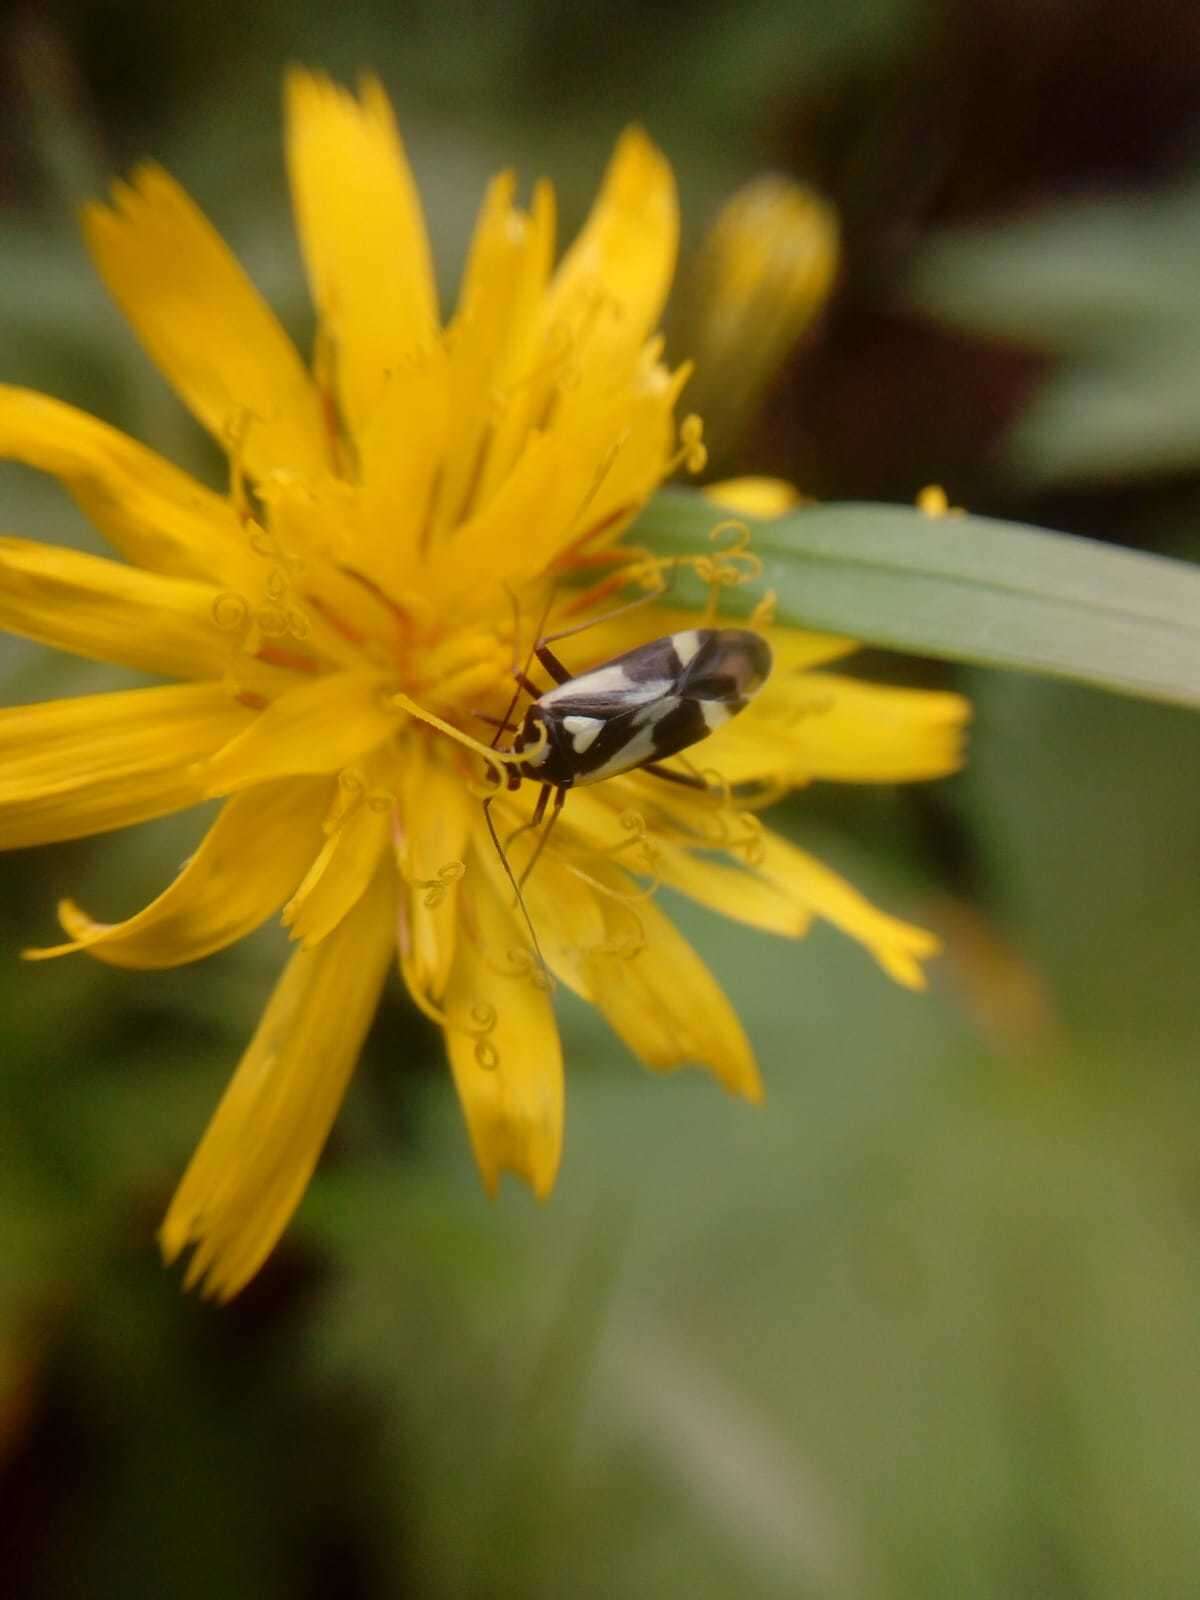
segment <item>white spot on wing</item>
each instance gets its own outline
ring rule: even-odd
[[[634,769],[653,759],[655,754],[654,725],[637,730],[603,765],[577,780],[577,785],[590,784]]]
[[[725,703],[715,700],[707,700],[699,702],[702,717],[709,732],[714,731],[728,721],[734,713]]]
[[[563,718],[562,725],[571,738],[573,748],[576,754],[583,754],[588,750],[600,733],[604,725],[601,719],[586,716],[568,715]]]
[[[694,658],[699,651],[701,642],[699,630],[686,630],[672,636],[672,644],[679,660],[681,668],[686,668]]]
[[[549,691],[540,698],[540,704],[563,712],[574,702],[586,703],[601,697],[612,697],[614,709],[638,706],[660,698],[671,691],[674,685],[671,679],[656,679],[636,681],[619,665],[609,664],[573,679]]]

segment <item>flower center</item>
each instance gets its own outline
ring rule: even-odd
[[[511,644],[501,639],[494,630],[470,629],[449,633],[433,644],[416,646],[405,653],[400,665],[401,687],[415,699],[466,727],[476,709],[497,700],[511,681]]]

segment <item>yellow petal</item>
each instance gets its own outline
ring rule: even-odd
[[[247,471],[259,478],[278,468],[312,474],[324,468],[328,453],[316,391],[290,338],[212,226],[178,184],[159,168],[147,165],[136,172],[131,183],[114,185],[112,207],[90,204],[83,215],[86,238],[98,271],[147,351],[194,414],[225,448],[236,440]]]
[[[599,894],[593,887],[586,856],[575,856],[568,849],[546,850],[521,890],[544,958],[553,974],[584,1000],[594,1001],[594,975],[588,954],[607,942],[607,925]],[[528,841],[525,848],[526,857],[533,846]]]
[[[366,493],[365,487],[327,476],[315,483],[277,480],[259,491],[269,513],[269,535],[254,540],[260,549],[287,552],[287,560],[272,567],[270,561],[262,561],[259,576],[268,609],[293,608],[302,618],[306,649],[319,654],[327,664],[362,665],[364,653],[375,649],[390,660],[405,641],[402,618],[394,594],[404,592],[404,580],[411,581],[411,568],[395,567],[398,582],[391,595],[384,593],[377,554],[391,549],[391,537],[404,531],[390,515],[393,507]],[[281,574],[286,580],[284,593],[277,588]]]
[[[747,476],[709,484],[703,491],[706,497],[719,506],[737,513],[767,520],[783,516],[800,502],[801,497],[795,487],[785,479],[760,476]]]
[[[371,421],[362,427],[357,438],[362,479],[360,491],[362,559],[383,589],[401,595],[413,583],[414,570],[429,548],[442,494],[442,475],[452,421],[449,367],[442,347],[435,347],[405,364],[385,387],[373,409]]]
[[[878,910],[834,871],[774,833],[763,830],[761,874],[808,908],[813,914],[826,920],[863,945],[893,980],[910,989],[925,989],[927,979],[920,963],[938,952],[941,944],[934,934]]]
[[[669,473],[676,448],[675,406],[689,376],[689,368],[680,368],[670,373],[658,363],[649,347],[641,358],[625,425],[616,431],[617,446],[611,458],[597,464],[598,487],[577,527],[588,550],[597,550],[614,541]]]
[[[566,368],[571,341],[560,327],[548,339],[541,323],[542,300],[553,256],[554,196],[548,184],[537,184],[529,216],[511,204],[515,180],[507,173],[491,185],[476,230],[457,313],[444,341],[450,362],[455,448],[447,453],[437,509],[436,533],[442,534],[488,505],[519,461],[534,432],[546,427]]]
[[[787,937],[799,937],[806,931],[811,920],[805,908],[740,865],[721,862],[658,836],[642,835],[644,817],[628,787],[618,782],[591,790],[576,790],[569,798],[567,828],[583,837],[593,847],[618,856],[625,869],[678,891],[724,916]]]
[[[647,773],[632,773],[612,782],[612,801],[619,793],[622,803],[638,813],[648,826],[654,846],[660,839],[683,848],[731,852],[737,859],[745,859],[749,847],[757,845],[758,819],[746,809],[739,809],[716,783],[725,773],[709,766],[706,758],[699,755],[717,740],[715,735],[694,753],[698,757],[690,770],[701,773],[714,787],[702,790],[664,782]]]
[[[732,1006],[697,953],[653,902],[638,895],[631,879],[610,869],[606,875],[615,893],[605,901],[613,953],[594,952],[590,955],[594,1000],[616,1032],[645,1064],[656,1070],[670,1070],[686,1064],[705,1065],[728,1091],[756,1102],[762,1098],[762,1086],[751,1048]]]
[[[532,335],[552,262],[555,221],[553,188],[543,182],[536,185],[528,215],[513,204],[516,184],[513,173],[503,173],[489,184],[472,239],[453,327],[456,336],[479,341],[491,354],[477,363],[489,369],[495,382],[503,384],[519,372]]]
[[[210,585],[186,579],[165,577],[69,549],[5,536],[0,539],[0,628],[72,653],[170,677],[220,678],[232,663],[234,643],[217,625],[221,591]]]
[[[277,698],[246,729],[208,761],[202,779],[209,796],[232,793],[260,782],[287,775],[336,773],[382,742],[400,724],[400,714],[388,706],[381,691],[382,679],[368,673],[342,672],[307,681]]]
[[[170,1205],[159,1236],[165,1258],[172,1262],[188,1245],[196,1245],[185,1279],[190,1286],[202,1280],[206,1294],[229,1299],[255,1274],[283,1232],[305,1190],[336,1115],[378,999],[391,956],[394,908],[391,873],[384,871],[332,935],[312,951],[298,950],[292,957]]]
[[[761,630],[771,647],[774,662],[770,683],[779,675],[807,670],[853,653],[862,647],[856,640],[789,627],[771,626]]]
[[[406,979],[421,998],[441,1003],[455,950],[459,885],[467,852],[467,839],[480,804],[470,796],[460,773],[443,755],[439,742],[419,733],[407,742],[402,757],[404,776],[400,813],[401,832],[396,842],[396,860],[403,882],[401,890],[401,963]]]
[[[511,906],[494,891],[487,868],[473,861],[462,884],[459,936],[446,996],[446,1042],[451,1066],[478,1167],[488,1192],[494,1193],[504,1170],[522,1177],[540,1199],[552,1189],[561,1156],[564,1108],[562,1054],[548,987],[530,956],[528,936]]]
[[[627,336],[639,345],[656,328],[675,266],[679,225],[677,195],[670,165],[641,130],[631,127],[620,138],[587,223],[562,261],[546,296],[544,319],[547,327],[558,325],[575,334],[584,333],[595,312],[598,298],[618,307]]]
[[[831,674],[811,673],[775,678],[743,718],[721,730],[721,749],[757,745],[762,763],[758,770],[805,781],[812,778],[846,782],[902,782],[934,778],[957,770],[963,759],[963,737],[970,714],[970,702],[956,693],[883,686]],[[721,755],[714,752],[714,761],[720,766]]]
[[[407,356],[431,342],[438,327],[433,269],[420,202],[390,105],[378,81],[367,79],[358,100],[323,76],[296,70],[289,74],[286,87],[287,155],[296,218],[316,308],[331,346],[340,397],[347,420],[356,436],[368,422],[387,378]]]
[[[373,881],[391,829],[394,798],[376,788],[353,794],[348,805],[340,803],[329,836],[282,914],[292,938],[306,949],[314,948],[342,922]]]
[[[536,421],[544,417],[549,394],[566,360],[566,341],[550,351],[539,345],[541,303],[552,263],[555,221],[554,193],[547,183],[536,184],[529,214],[514,206],[515,178],[506,172],[489,185],[473,238],[455,318],[447,333],[447,344],[453,363],[456,427],[469,406],[471,425],[447,466],[460,474],[457,485],[447,485],[447,514],[460,518],[488,501],[514,465]]]
[[[564,821],[553,829],[550,847],[540,850],[535,868],[523,883],[522,896],[540,952],[553,974],[586,1001],[592,998],[588,952],[607,943],[607,923],[598,901],[605,887],[590,871],[591,858],[587,849],[581,847],[587,836]],[[523,806],[506,797],[493,804],[492,816],[508,865],[519,882],[530,865],[543,832],[525,828],[533,802]],[[471,870],[486,873],[499,900],[511,907],[515,902],[515,892],[484,823],[476,822]],[[531,941],[529,927],[518,910],[516,928],[521,944],[513,949],[511,961],[519,966]]]
[[[329,786],[326,781],[287,781],[259,786],[228,801],[199,847],[167,889],[139,914],[114,925],[95,921],[71,901],[60,902],[59,917],[72,942],[52,948],[24,952],[29,958],[41,959],[85,949],[110,965],[145,970],[168,968],[205,957],[247,935],[274,913],[298,882],[319,845],[321,819],[327,807]]]
[[[738,811],[717,796],[660,782],[647,775],[634,774],[619,781],[635,797],[634,805],[649,825],[653,844],[662,836],[668,844],[685,848],[726,849],[797,907],[798,915],[823,917],[865,946],[892,977],[909,988],[923,988],[926,982],[919,961],[937,952],[940,943],[932,934],[880,911],[829,868],[762,826],[754,815]]]
[[[672,374],[659,364],[657,340],[641,348],[629,340],[618,306],[608,305],[594,316],[590,348],[579,356],[579,376],[560,391],[553,409],[552,438],[563,476],[556,484],[563,498],[548,547],[556,556],[574,546],[593,552],[613,544],[669,470],[677,439],[673,408],[688,374],[686,367]]]
[[[248,537],[228,501],[121,432],[75,408],[32,391],[0,385],[0,458],[16,460],[59,477],[94,525],[128,560],[146,569],[168,575],[209,579],[240,589],[263,563],[250,549]]]
[[[253,718],[220,684],[153,687],[0,710],[0,848],[12,848],[86,836],[157,817],[198,803],[203,796],[191,766],[228,740]]]
[[[561,508],[572,497],[560,454],[548,436],[534,436],[517,465],[488,505],[457,529],[452,540],[443,543],[427,567],[427,583],[440,593],[447,610],[465,606],[493,610],[503,584],[516,585],[541,574],[557,549],[563,526]]]
[[[807,908],[781,894],[775,886],[760,879],[743,866],[720,863],[706,856],[668,844],[657,846],[654,875],[658,882],[675,889],[697,902],[729,918],[780,936],[796,938],[804,935],[812,923]]]
[[[537,494],[541,510],[532,525],[514,518],[510,525],[538,530],[538,547],[515,576],[542,570],[548,558],[580,539],[612,541],[662,477],[675,442],[671,411],[684,374],[673,377],[660,366],[658,345],[647,346],[671,273],[677,234],[674,188],[669,169],[643,135],[630,132],[619,146],[591,219],[544,295],[538,318],[533,317],[553,245],[553,196],[547,185],[537,185],[528,218],[512,206],[513,182],[507,174],[492,187],[481,219],[460,312],[449,333],[454,361],[456,431],[462,441],[447,469],[446,492],[438,512],[441,530],[491,504],[523,466],[539,431],[553,436],[556,472]]]
[[[466,469],[475,484],[470,497],[451,502],[451,512],[468,515],[486,504],[514,468],[532,434],[545,426],[570,366],[571,340],[567,329],[542,326],[542,298],[554,259],[555,191],[545,181],[535,185],[528,215],[512,204],[516,181],[510,172],[490,184],[472,242],[457,313],[445,334],[454,367],[454,396],[459,404],[476,384],[471,406],[475,435],[466,454]]]

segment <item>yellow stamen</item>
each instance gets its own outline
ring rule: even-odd
[[[528,758],[528,753],[505,752],[485,745],[428,711],[402,692],[392,692],[387,695],[389,705],[406,712],[417,720],[425,723],[481,757],[487,764],[504,766],[516,766]]]
[[[703,471],[707,464],[708,452],[703,439],[704,420],[698,415],[692,412],[683,418],[679,428],[679,445],[676,452],[667,462],[666,473],[673,474],[682,466],[689,474],[696,475]]]

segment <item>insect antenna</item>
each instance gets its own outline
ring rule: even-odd
[[[495,721],[495,729],[489,748],[495,749],[503,732],[512,730],[511,719],[523,689],[537,699],[528,677],[541,632],[549,615],[557,589],[557,584],[552,584],[536,627],[522,669],[517,669],[517,644],[520,620],[519,603],[511,588],[505,583],[504,587],[513,611],[513,675],[516,681],[510,700],[501,718],[485,720]],[[504,872],[511,885],[541,971],[548,981],[552,981],[533,923],[523,896],[521,883],[513,872],[507,852],[499,837],[491,811],[495,794],[483,800],[483,813],[490,838]],[[545,793],[539,800],[538,822],[545,805]],[[510,836],[509,843],[524,829],[519,829]]]
[[[660,580],[657,587],[598,616],[593,616],[538,640],[538,645],[545,646],[573,636],[594,627],[604,625],[627,613],[646,605],[661,602],[673,589],[678,568],[673,565],[670,570],[670,576],[665,582]],[[544,626],[545,614],[542,620]]]
[[[507,855],[500,841],[491,813],[491,806],[495,796],[489,796],[483,803],[483,812],[490,837],[504,871],[514,891],[517,903],[528,931],[538,964],[548,983],[552,981],[535,929],[523,896],[520,883],[513,872]]]
[[[556,595],[558,586],[556,581],[551,586],[544,606],[533,634],[531,643],[522,668],[518,670],[516,652],[520,618],[519,604],[516,596],[507,583],[503,585],[513,611],[513,648],[512,673],[515,680],[515,687],[503,716],[498,722],[491,743],[492,748],[496,748],[501,734],[510,723],[522,690],[528,692],[533,700],[537,698],[527,676]]]

